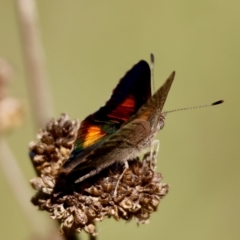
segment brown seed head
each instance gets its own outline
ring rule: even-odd
[[[100,221],[107,217],[112,217],[116,220],[122,219],[128,221],[134,218],[138,223],[147,223],[152,212],[156,211],[161,200],[168,192],[169,186],[161,182],[162,178],[161,174],[155,172],[155,165],[156,155],[145,154],[141,161],[137,158],[133,160],[129,161],[129,167],[125,172],[122,178],[120,178],[125,166],[118,164],[114,164],[96,175],[78,184],[64,179],[63,175],[59,175],[60,169],[64,162],[69,158],[76,136],[79,125],[78,121],[70,121],[67,115],[63,114],[57,121],[53,119],[47,124],[46,129],[41,130],[38,135],[39,141],[30,144],[30,155],[35,166],[40,176],[31,180],[31,186],[38,191],[31,201],[42,210],[47,210],[50,214],[51,218],[61,221],[61,232],[74,231],[79,232],[83,230],[92,235],[96,235],[97,231],[95,227],[95,222]],[[113,194],[119,179],[120,180],[116,195]]]

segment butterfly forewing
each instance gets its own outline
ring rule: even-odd
[[[84,163],[85,161],[85,156],[95,148],[99,147],[107,138],[109,136],[115,133],[121,126],[127,120],[138,111],[141,106],[151,97],[151,73],[149,65],[146,61],[142,60],[132,67],[119,82],[106,104],[97,111],[87,117],[82,121],[78,132],[78,136],[73,150],[71,156],[62,167],[62,172],[68,173],[75,167]]]

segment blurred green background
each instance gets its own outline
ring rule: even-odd
[[[174,69],[177,74],[165,106],[165,110],[208,103],[221,99],[226,100],[223,105],[210,108],[174,113],[167,116],[165,127],[158,136],[161,143],[158,159],[158,170],[164,175],[164,179],[171,187],[169,194],[162,201],[157,212],[153,214],[148,225],[138,227],[134,221],[128,223],[106,220],[98,225],[99,239],[133,239],[144,240],[148,238],[168,240],[175,239],[185,240],[240,239],[240,133],[239,129],[240,115],[240,13],[240,1],[232,0],[174,1],[127,1],[123,1],[39,0],[37,5],[42,42],[44,49],[50,89],[54,106],[54,117],[58,117],[60,113],[66,112],[73,118],[83,118],[103,105],[118,81],[130,67],[141,59],[149,60],[149,55],[152,51],[156,56],[155,73],[155,85],[157,89]],[[14,71],[14,82],[12,86],[12,94],[26,101],[26,117],[24,126],[8,135],[7,140],[23,171],[27,186],[34,173],[27,155],[27,148],[29,141],[37,139],[29,104],[29,97],[18,20],[16,16],[16,2],[12,0],[0,0],[0,56],[6,59],[12,64]],[[1,202],[0,207],[1,221],[0,239],[28,239],[32,233],[30,225],[22,211],[3,173],[0,169]],[[47,213],[37,212],[32,218],[32,222],[44,218],[47,224],[48,217]],[[39,223],[39,233],[47,233],[46,228]],[[82,234],[83,239],[87,239],[86,234]]]

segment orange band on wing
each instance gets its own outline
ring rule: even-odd
[[[99,139],[103,137],[105,135],[106,135],[101,129],[100,127],[96,126],[91,126],[87,131],[86,135],[85,136],[85,140],[83,144],[83,148],[85,148],[89,146],[90,145],[91,145]]]

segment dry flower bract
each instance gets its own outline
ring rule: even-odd
[[[23,108],[22,104],[20,100],[16,98],[10,97],[8,92],[11,81],[10,79],[12,74],[12,70],[10,66],[5,60],[0,58],[0,134],[2,134],[10,131],[14,128],[21,126],[21,125],[23,121]]]
[[[0,133],[7,132],[8,132],[14,128],[21,126],[23,121],[23,109],[22,104],[18,99],[10,97],[8,97],[1,100],[0,101]]]
[[[98,234],[95,227],[95,221],[101,221],[106,217],[112,217],[116,220],[124,219],[128,221],[135,217],[137,223],[147,223],[152,212],[156,211],[161,199],[167,194],[169,187],[166,183],[161,183],[162,175],[155,172],[155,163],[156,157],[155,153],[151,158],[149,153],[145,155],[141,161],[137,158],[133,160],[129,161],[129,167],[125,172],[121,179],[115,196],[113,193],[124,168],[121,164],[115,164],[108,168],[102,171],[97,175],[77,184],[65,179],[59,173],[60,168],[69,157],[73,148],[79,126],[79,121],[70,121],[68,115],[64,114],[57,120],[52,119],[45,128],[38,133],[38,142],[34,142],[30,143],[30,155],[39,176],[30,181],[34,189],[38,191],[36,195],[32,198],[32,202],[42,210],[50,212],[51,218],[59,220],[62,232],[73,231],[79,232],[83,230],[92,235]]]

